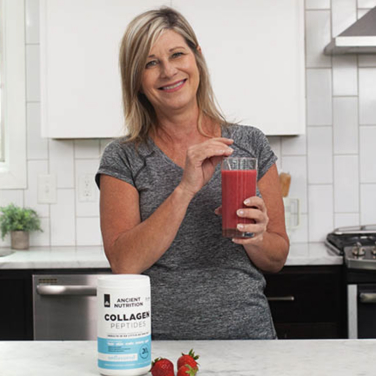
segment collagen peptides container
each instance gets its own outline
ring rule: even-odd
[[[98,325],[98,366],[100,374],[111,376],[125,375],[134,376],[146,374],[151,369],[151,313],[150,280],[148,276],[138,275],[112,275],[98,277],[97,301]]]

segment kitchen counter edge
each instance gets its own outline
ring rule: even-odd
[[[28,250],[16,251],[9,248],[0,248],[0,270],[15,269],[84,269],[88,268],[97,269],[110,268],[109,263],[104,253],[103,247],[99,246],[59,246],[43,247],[33,246]],[[286,262],[285,266],[324,265],[343,265],[343,257],[335,254],[326,247],[324,243],[316,242],[318,243],[291,243],[289,255]]]

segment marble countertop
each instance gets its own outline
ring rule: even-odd
[[[9,248],[0,248],[0,269],[69,269],[90,268],[97,269],[110,267],[103,250],[103,247],[96,246],[76,247],[58,247],[32,247],[28,250],[20,251],[15,251]],[[294,265],[341,265],[343,262],[343,257],[335,255],[325,247],[324,243],[295,243],[291,245],[289,255],[286,264],[287,266]]]
[[[199,362],[200,366],[198,376],[215,375],[244,376],[353,376],[357,375],[368,376],[376,376],[376,364],[374,357],[376,350],[376,340],[366,340],[287,340],[265,341],[152,341],[152,359],[159,357],[165,357],[170,359],[176,367],[176,361],[181,352],[188,352],[192,347],[200,356]],[[0,375],[5,376],[90,376],[99,375],[96,364],[97,358],[96,341],[11,341],[9,342],[0,342]]]

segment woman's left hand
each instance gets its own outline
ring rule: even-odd
[[[237,229],[242,232],[252,233],[254,237],[248,238],[234,238],[232,239],[234,243],[244,245],[249,244],[258,245],[262,243],[264,234],[267,230],[267,227],[269,220],[265,203],[261,198],[257,196],[253,196],[245,200],[244,203],[248,208],[242,208],[237,210],[237,215],[241,218],[247,218],[252,219],[254,223],[247,224],[243,224],[239,223],[237,226]]]
[[[241,232],[249,232],[255,235],[251,238],[233,238],[232,241],[243,246],[248,256],[255,266],[264,271],[273,273],[281,270],[285,263],[288,254],[289,246],[289,241],[285,227],[283,202],[280,189],[278,173],[275,163],[258,182],[258,187],[261,194],[262,198],[255,196],[246,199],[244,203],[246,207],[238,209],[237,214],[239,218],[248,218],[253,219],[255,223],[245,224],[243,228],[237,227]],[[222,215],[222,208],[220,207],[215,210],[215,214]]]

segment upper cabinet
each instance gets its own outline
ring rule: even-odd
[[[305,133],[304,18],[304,3],[300,0],[174,0],[170,1],[152,0],[41,0],[41,42],[42,136],[52,138],[112,138],[124,135],[120,77],[118,62],[119,46],[127,24],[135,16],[143,11],[163,5],[173,6],[187,18],[195,30],[208,65],[214,90],[219,104],[228,119],[259,127],[268,135],[291,135]]]

